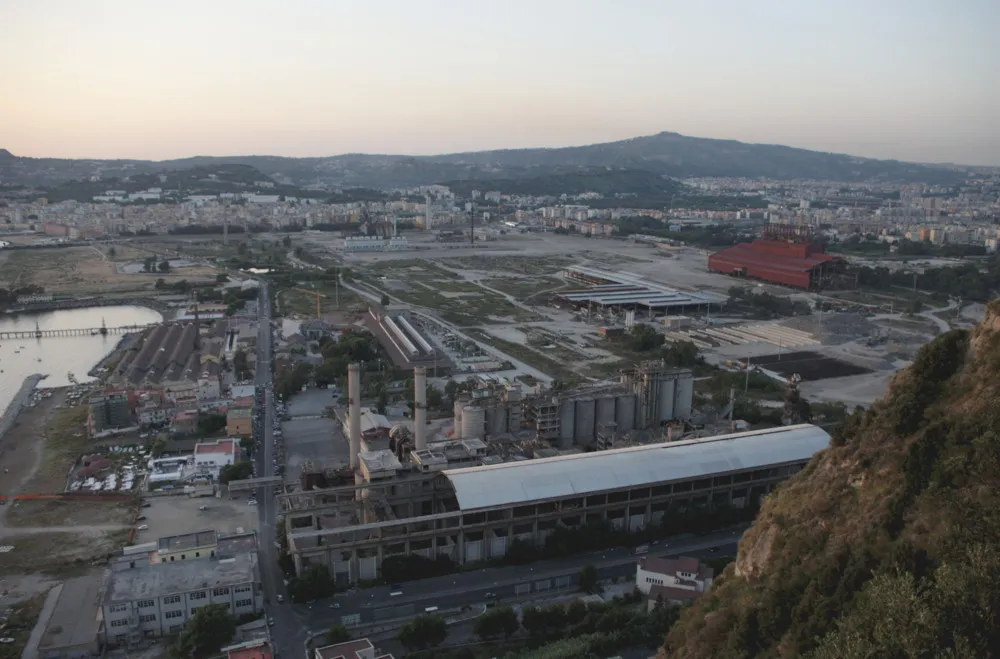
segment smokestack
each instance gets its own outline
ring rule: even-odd
[[[356,363],[350,363],[348,369],[349,425],[350,467],[355,470],[358,466],[358,455],[360,451],[361,429],[360,418],[361,414],[360,403],[360,366]]]
[[[414,440],[416,449],[421,450],[426,448],[426,441],[425,437],[426,425],[426,368],[422,366],[417,366],[414,370],[414,392],[415,396],[414,415]]]

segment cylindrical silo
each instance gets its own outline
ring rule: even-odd
[[[615,422],[615,397],[612,395],[599,397],[596,402],[596,422],[600,424],[606,424]]]
[[[636,398],[635,394],[624,394],[616,397],[615,402],[615,420],[618,426],[619,431],[626,432],[636,428]]]
[[[594,441],[596,432],[595,425],[595,401],[591,398],[576,399],[574,439],[575,443],[586,445],[590,444]]]
[[[676,380],[661,377],[656,379],[656,384],[658,389],[657,396],[656,412],[654,418],[655,427],[665,422],[675,418],[674,400]]]
[[[690,419],[692,410],[692,402],[694,385],[692,376],[689,374],[676,380],[674,403],[674,418],[686,421]]]
[[[462,435],[463,439],[483,438],[485,432],[486,420],[485,409],[481,407],[471,406],[466,406],[462,411]]]
[[[493,436],[504,434],[508,432],[507,423],[507,411],[505,406],[501,405],[487,409],[487,418],[489,433]]]
[[[574,439],[575,415],[575,400],[562,400],[560,404],[560,423],[559,446],[563,449],[567,449],[572,447]]]

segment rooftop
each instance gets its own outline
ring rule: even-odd
[[[723,435],[701,439],[680,441],[485,466],[447,470],[443,472],[453,485],[460,508],[465,511],[587,494],[666,482],[687,480],[735,471],[807,461],[817,452],[827,448],[830,436],[819,427],[809,424]]]
[[[113,563],[104,600],[105,604],[127,602],[142,599],[153,599],[171,594],[177,594],[203,589],[237,585],[258,581],[256,555],[247,553],[219,560],[205,558],[193,559],[155,564],[140,563],[132,557],[122,557]],[[129,567],[134,563],[136,567]]]
[[[195,454],[231,454],[235,452],[236,442],[231,439],[220,439],[215,441],[205,442],[199,442],[195,447]]]
[[[239,407],[241,408],[230,408],[227,412],[227,418],[246,418],[250,417],[251,413],[251,408]]]
[[[46,656],[49,649],[53,650],[94,643],[100,624],[97,618],[100,601],[101,579],[94,575],[69,579],[57,587],[61,588],[47,626],[38,645],[39,655]]]
[[[593,281],[606,282],[586,289],[560,292],[558,296],[573,302],[592,302],[603,305],[638,304],[656,308],[675,307],[709,304],[720,304],[726,301],[725,297],[713,293],[679,290],[656,283],[634,274],[622,272],[612,272],[584,266],[571,266],[565,271],[570,277]]]
[[[204,530],[181,535],[161,537],[158,541],[158,550],[162,552],[170,552],[201,547],[214,546],[217,544],[217,532],[214,530]]]
[[[640,569],[659,574],[676,576],[679,572],[683,572],[695,575],[702,580],[714,577],[714,569],[708,566],[703,566],[697,558],[689,557],[669,558],[654,556],[645,556],[638,561]]]
[[[367,638],[363,638],[323,647],[315,649],[315,659],[393,659],[392,654],[385,654],[375,655],[372,643]]]

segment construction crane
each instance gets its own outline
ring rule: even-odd
[[[326,298],[327,296],[319,293],[313,290],[298,288],[292,290],[294,290],[302,292],[312,296],[315,298],[316,310],[316,318],[321,320],[321,298]]]

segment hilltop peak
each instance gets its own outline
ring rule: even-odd
[[[11,152],[4,148],[0,148],[0,161],[16,160],[14,159],[18,158],[11,153]]]

